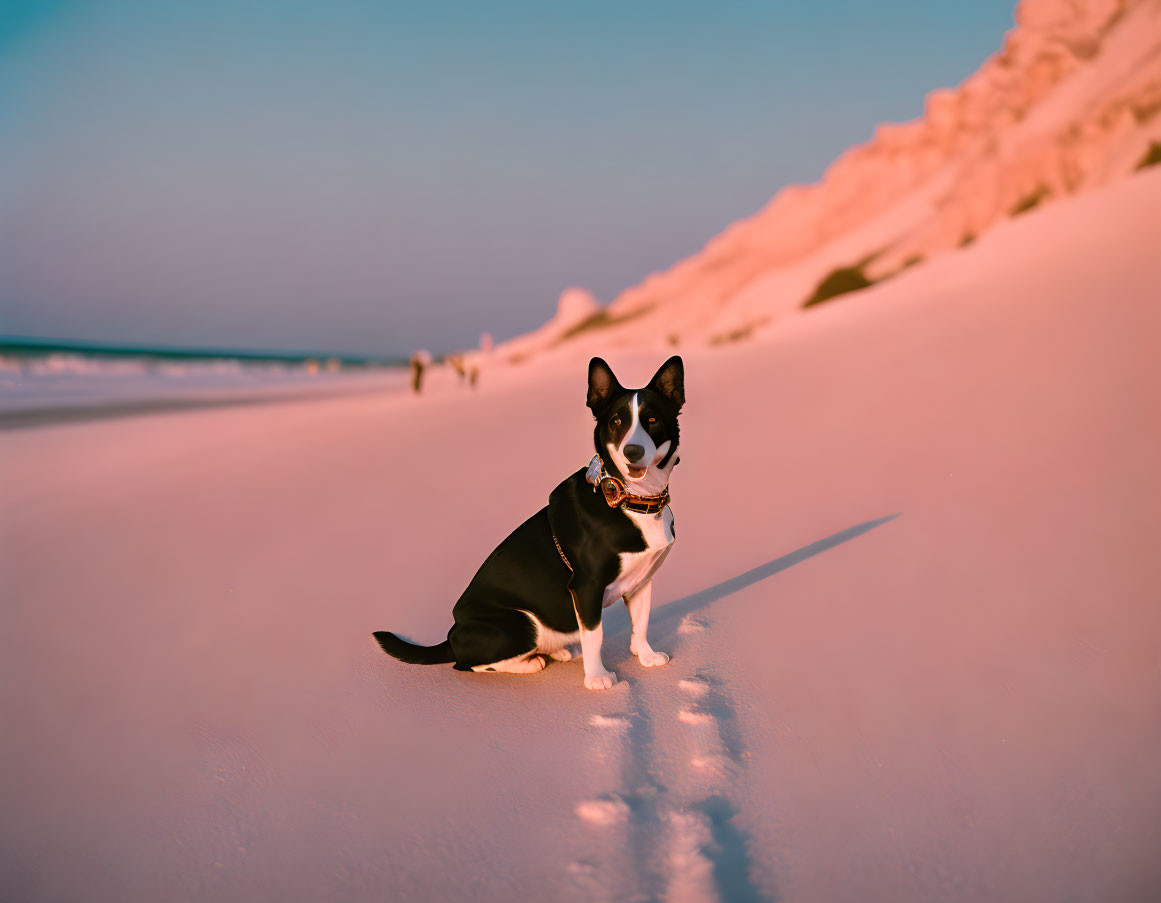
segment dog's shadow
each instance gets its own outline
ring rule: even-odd
[[[898,517],[900,512],[877,519],[861,523],[819,540],[702,590],[655,608],[651,616],[650,625],[655,626],[703,609],[715,602],[789,568],[801,562],[851,540]],[[631,627],[627,611],[622,605],[604,612],[609,635],[618,633]]]

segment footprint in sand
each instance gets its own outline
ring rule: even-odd
[[[609,824],[628,820],[635,805],[655,797],[659,790],[647,774],[641,774],[630,751],[631,714],[592,714],[588,722],[594,729],[590,760],[595,764],[594,784],[609,786],[609,791],[592,799],[582,801],[575,806],[576,813],[582,820],[594,824]]]
[[[691,703],[677,712],[677,718],[686,728],[687,741],[690,749],[689,764],[699,775],[709,778],[724,778],[730,774],[732,762],[722,738],[719,722],[717,718],[706,704],[711,688],[710,682],[700,676],[679,681],[678,687],[691,699]]]
[[[679,689],[688,696],[699,699],[707,695],[710,689],[709,683],[702,678],[698,677],[686,678],[679,680],[678,685]]]
[[[636,712],[595,713],[588,716],[593,768],[591,788],[599,792],[575,804],[575,817],[588,828],[578,851],[582,857],[567,867],[575,888],[589,900],[661,900],[665,903],[716,903],[731,896],[718,882],[722,862],[746,862],[745,842],[731,841],[734,834],[720,825],[714,803],[725,798],[740,775],[717,717],[730,707],[711,675],[697,674],[675,681],[681,703],[660,740],[675,752],[679,776],[667,789],[658,785],[651,775],[656,759],[652,730],[637,731]],[[689,618],[681,625],[687,632],[704,629],[704,621]],[[644,750],[633,745],[649,740]]]
[[[593,714],[590,718],[590,723],[592,726],[616,731],[627,730],[629,723],[628,717],[624,715],[615,715]]]
[[[685,774],[661,815],[665,834],[662,847],[666,865],[664,903],[715,903],[724,899],[759,899],[748,880],[748,858],[745,839],[727,824],[732,815],[728,798],[737,792],[736,783],[741,777],[735,758],[724,739],[719,714],[728,713],[729,704],[711,676],[697,675],[678,680],[677,687],[687,702],[678,709],[674,721],[685,764]],[[721,871],[727,863],[734,871],[740,867],[745,874],[732,876],[730,885],[721,884]]]
[[[622,901],[640,897],[633,891],[641,878],[633,842],[639,826],[642,806],[648,807],[647,797],[634,788],[641,780],[631,750],[632,714],[599,714],[589,716],[592,771],[589,786],[595,790],[607,789],[575,804],[574,812],[579,821],[589,828],[577,850],[587,857],[571,864],[568,868],[575,881],[575,885],[588,901]]]
[[[671,810],[664,815],[668,834],[666,903],[717,903],[721,898],[714,872],[714,866],[709,854],[715,849],[712,827],[708,819],[703,813],[693,810]]]
[[[630,810],[627,803],[617,794],[610,794],[608,798],[583,801],[576,806],[576,814],[584,821],[594,825],[609,825],[628,821]]]
[[[679,634],[689,634],[699,632],[705,630],[708,625],[707,621],[702,617],[691,614],[686,614],[682,619],[677,629]]]

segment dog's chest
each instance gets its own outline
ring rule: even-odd
[[[667,555],[674,540],[673,517],[671,509],[667,506],[658,513],[649,514],[627,511],[623,512],[640,532],[646,544],[645,551],[620,553],[620,569],[616,579],[604,590],[603,605],[607,607],[626,594],[630,594],[652,577]]]

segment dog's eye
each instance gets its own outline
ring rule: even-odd
[[[655,424],[657,421],[656,417],[652,416],[651,415],[648,419],[648,423],[651,424]]]
[[[610,422],[610,428],[618,428],[621,424],[621,417],[618,415],[614,415]]]

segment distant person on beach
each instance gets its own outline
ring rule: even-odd
[[[479,341],[479,350],[482,357],[486,358],[492,350],[493,346],[493,337],[491,333],[487,332],[482,332]],[[475,388],[477,384],[480,369],[479,364],[480,357],[472,361],[468,376],[471,387]]]
[[[418,350],[412,354],[410,361],[412,380],[412,387],[415,394],[420,394],[422,390],[422,380],[425,367],[429,365],[431,361],[431,355],[425,350]]]
[[[461,383],[467,380],[471,387],[475,388],[479,375],[479,367],[475,362],[464,354],[454,354],[446,357],[446,361],[454,370],[458,376]]]

